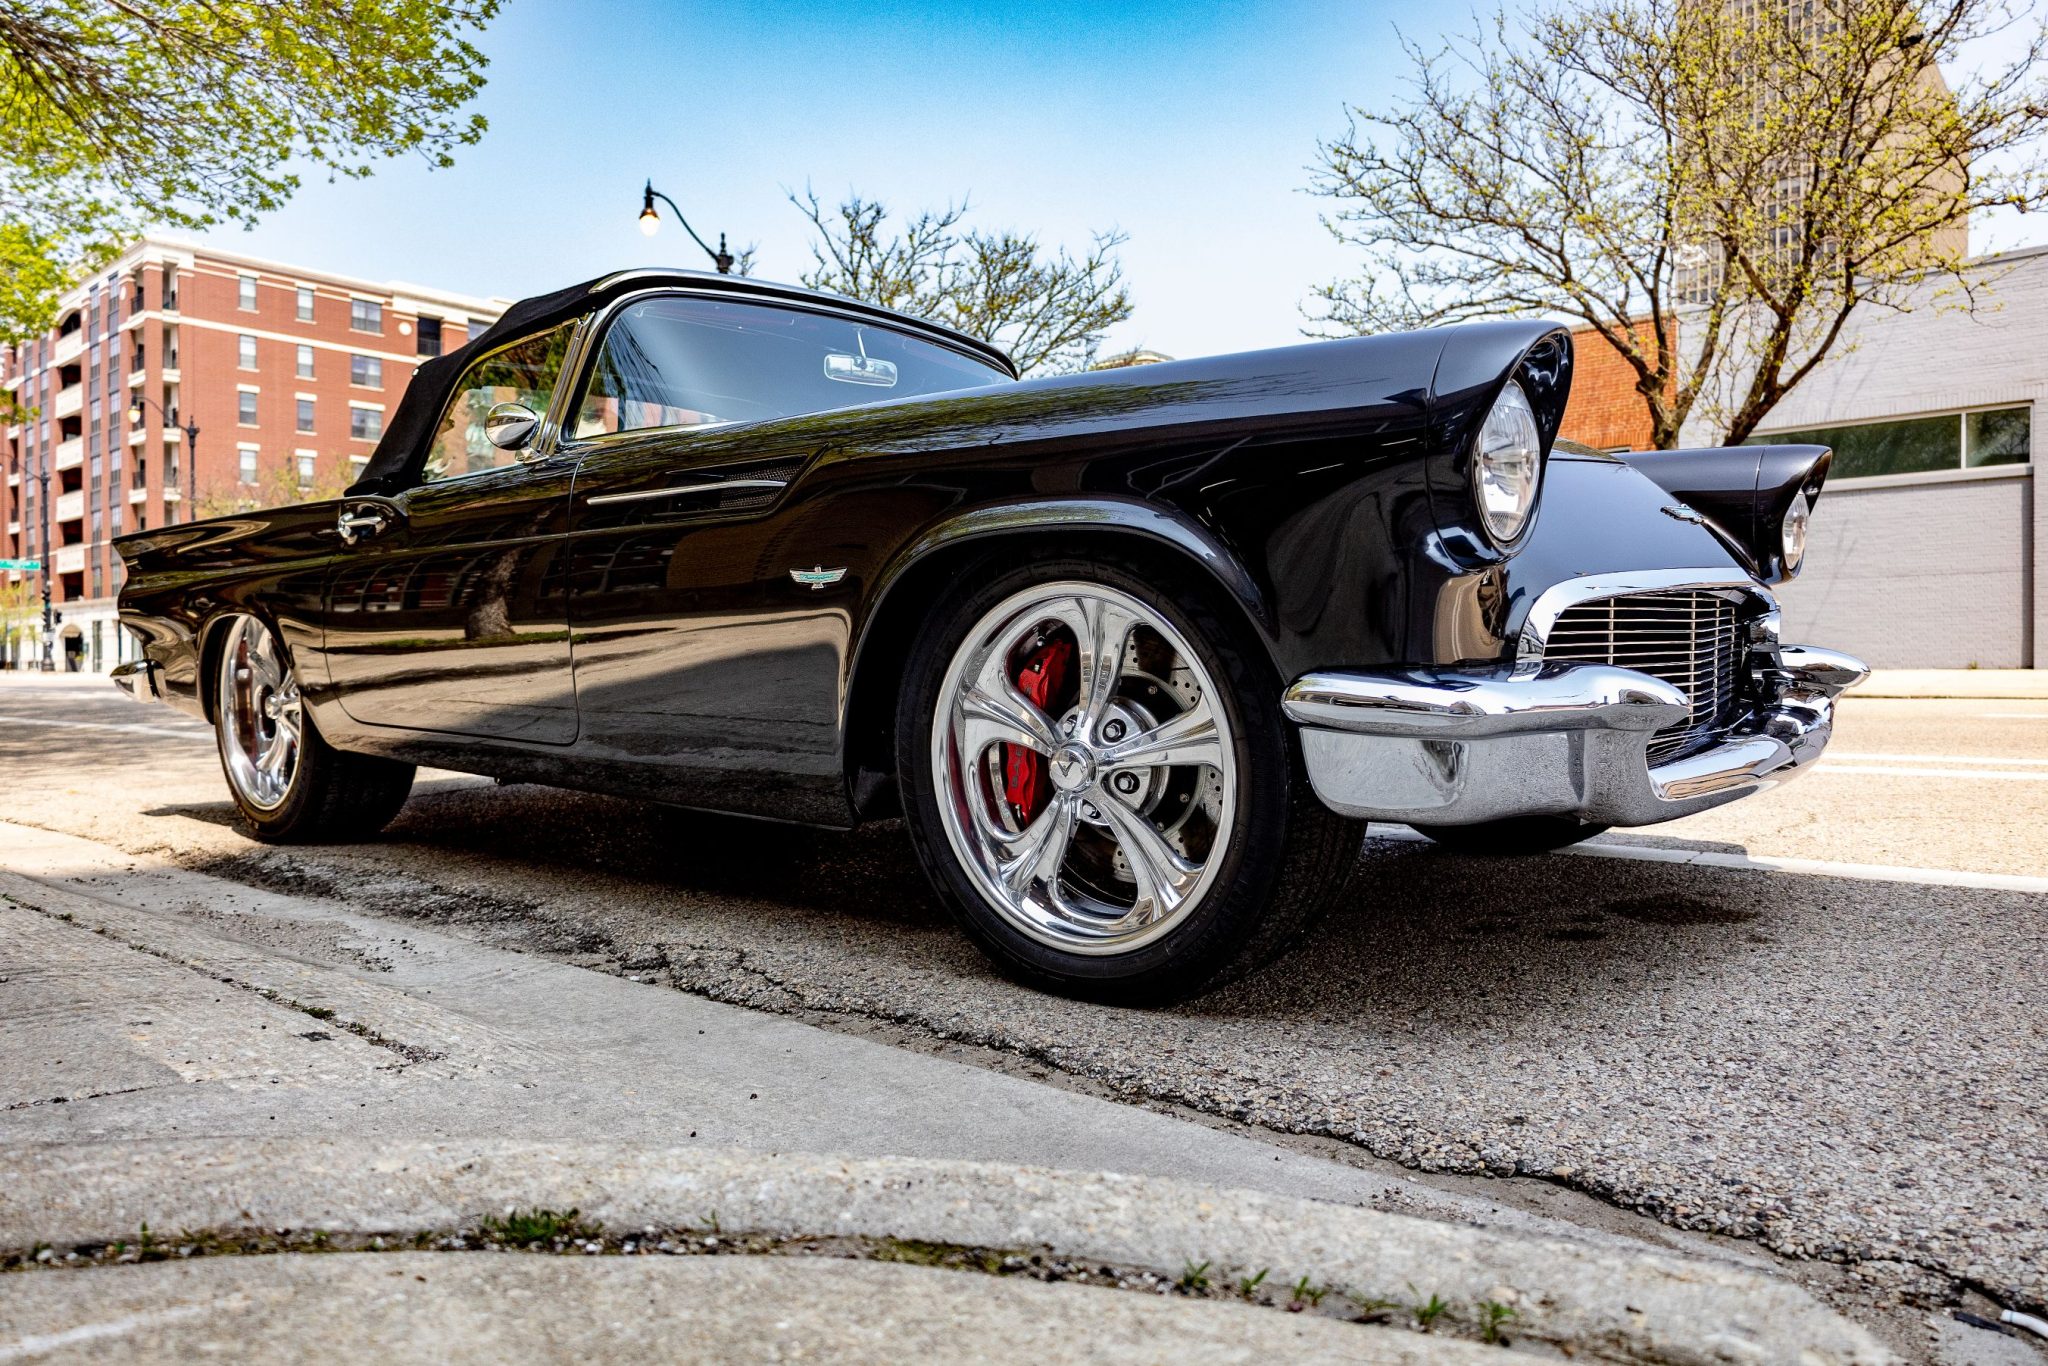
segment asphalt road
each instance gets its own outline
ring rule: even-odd
[[[754,1007],[996,1048],[1135,1100],[1163,1101],[1287,1133],[1325,1136],[1424,1171],[1487,1174],[1566,1186],[1682,1227],[1749,1238],[1781,1254],[1846,1261],[1871,1289],[1936,1302],[1973,1287],[2038,1312],[2048,1301],[2048,972],[2048,876],[2048,703],[1847,701],[1831,762],[1792,786],[1692,820],[1607,842],[1929,870],[1889,881],[1603,856],[1476,862],[1398,839],[1367,842],[1342,911],[1293,957],[1251,980],[1175,1011],[1132,1012],[1052,1001],[995,979],[930,901],[896,826],[833,835],[667,811],[548,789],[431,774],[379,844],[269,849],[236,831],[205,730],[71,682],[0,681],[0,819],[73,834],[256,887],[339,896],[356,911]]]

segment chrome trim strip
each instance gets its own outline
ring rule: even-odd
[[[731,479],[649,490],[591,495],[585,499],[587,505],[594,506],[652,500],[692,494],[715,493],[736,490],[777,490],[787,487],[788,481],[764,479]]]
[[[1690,589],[1737,591],[1760,598],[1773,609],[1776,601],[1760,582],[1738,569],[1725,566],[1642,570],[1593,575],[1566,580],[1543,591],[1530,607],[1517,643],[1517,662],[1532,663],[1542,659],[1544,643],[1556,620],[1570,607],[1592,600],[1637,594]]]

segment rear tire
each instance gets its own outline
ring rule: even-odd
[[[1008,976],[1043,990],[1128,1006],[1173,1002],[1245,975],[1291,948],[1341,891],[1362,843],[1362,825],[1330,812],[1312,794],[1261,645],[1229,601],[1195,576],[1138,562],[1043,555],[1022,561],[991,558],[969,568],[933,610],[908,662],[896,720],[898,778],[913,844],[932,884],[967,933]],[[1051,683],[1062,641],[1073,672],[1070,683]],[[986,698],[1013,709],[1010,721],[993,720]],[[1097,655],[1116,661],[1110,676],[1094,668]]]
[[[416,768],[410,763],[338,751],[325,741],[302,706],[294,668],[277,633],[256,617],[244,615],[231,619],[211,676],[217,746],[230,791],[245,822],[260,840],[289,843],[360,840],[375,834],[396,815],[408,797]]]
[[[1532,855],[1556,851],[1597,836],[1610,828],[1607,824],[1584,823],[1566,816],[1539,815],[1506,818],[1474,824],[1449,826],[1416,824],[1414,828],[1437,844],[1460,853],[1483,856]]]

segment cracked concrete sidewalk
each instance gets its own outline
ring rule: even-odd
[[[260,890],[141,859],[79,839],[0,822],[0,949],[0,1142],[305,1135],[626,1140],[797,1151],[1001,1161],[1176,1177],[1565,1237],[1609,1238],[1570,1224],[1134,1107],[406,924],[353,914],[339,901]]]
[[[1352,1240],[1384,1237],[1377,1210],[1425,1215],[1453,1232],[1444,1259],[1474,1238],[1528,1243],[1534,1267],[1567,1265],[1560,1246],[1620,1264],[1654,1262],[1658,1243],[1595,1230],[1095,1097],[350,911],[343,901],[249,888],[61,834],[0,826],[0,1113],[16,1233],[84,1184],[49,1172],[118,1157],[169,1227],[203,1225],[206,1181],[146,1141],[176,1140],[201,1153],[313,1136],[375,1152],[416,1141],[662,1144],[674,1161],[718,1164],[735,1148],[769,1156],[763,1170],[780,1176],[830,1153],[1172,1178],[1159,1209],[1231,1208],[1253,1192],[1351,1205]],[[340,1255],[307,1270],[292,1256],[28,1274],[19,1282],[0,1359],[122,1349],[182,1352],[218,1338],[291,1329],[325,1341],[356,1296],[385,1305],[395,1327],[461,1320],[470,1297],[488,1291],[576,1303],[555,1354],[621,1349],[634,1323],[669,1328],[712,1350],[762,1330],[745,1312],[684,1323],[665,1307],[692,1277],[754,1277],[799,1319],[901,1294],[900,1304],[848,1318],[849,1349],[900,1330],[918,1308],[1013,1360],[1035,1355],[1017,1324],[1037,1312],[1064,1313],[1105,1359],[1145,1359],[1109,1348],[1142,1337],[1154,1309],[1107,1303],[1087,1287],[971,1290],[1008,1281],[837,1269],[811,1286],[800,1268],[637,1270],[601,1291],[581,1271],[441,1267],[432,1291],[383,1285],[391,1266]],[[1189,1360],[1345,1352],[1276,1314],[1212,1318],[1206,1309],[1178,1330]],[[1884,1352],[1773,1273],[1767,1258],[1732,1252],[1696,1266],[1703,1281],[1757,1287],[1840,1329],[1851,1350],[1815,1360],[1886,1360]],[[1454,1360],[1464,1348],[1406,1340],[1369,1359]],[[539,1202],[548,1192],[516,1183],[494,1196]],[[1682,1330],[1659,1359],[1697,1359]],[[1036,1173],[1086,1192],[1107,1178]],[[371,1351],[408,1340],[368,1334],[345,1339]],[[1055,1204],[1043,1192],[1014,1203],[1029,1212]],[[977,1201],[956,1187],[951,1218]]]

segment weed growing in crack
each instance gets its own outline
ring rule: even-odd
[[[1288,1306],[1291,1311],[1299,1312],[1303,1308],[1318,1307],[1323,1299],[1328,1293],[1328,1287],[1321,1287],[1311,1284],[1308,1275],[1303,1275],[1292,1288],[1292,1296]]]
[[[1445,1314],[1450,1306],[1440,1295],[1432,1294],[1427,1301],[1417,1300],[1411,1307],[1411,1312],[1418,1328],[1423,1332],[1430,1332],[1437,1320]],[[1409,1288],[1413,1293],[1419,1294],[1411,1284]]]
[[[524,1211],[510,1211],[503,1217],[488,1217],[480,1222],[480,1231],[485,1238],[508,1246],[526,1247],[563,1241],[592,1239],[601,1236],[602,1230],[597,1224],[582,1219],[577,1208],[564,1211],[536,1208]]]

